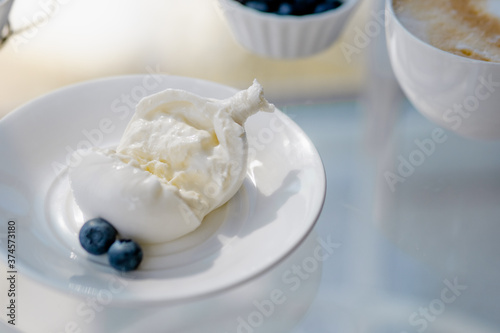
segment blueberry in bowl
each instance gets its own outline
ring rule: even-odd
[[[280,15],[293,15],[298,16],[322,13],[331,10],[336,9],[342,5],[344,1],[338,0],[234,0],[248,7],[262,12],[273,13]]]

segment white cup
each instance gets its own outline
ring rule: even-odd
[[[417,38],[404,27],[396,15],[392,6],[393,0],[386,0],[386,29],[388,49],[391,62],[396,78],[405,93],[416,109],[432,121],[441,126],[467,137],[482,139],[500,139],[500,63],[489,62],[462,57],[439,49]]]
[[[9,13],[13,3],[13,0],[0,0],[0,38],[1,40],[3,30],[8,21]]]

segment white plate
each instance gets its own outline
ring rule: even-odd
[[[82,219],[70,193],[66,175],[69,154],[74,150],[93,144],[103,146],[116,144],[133,112],[136,102],[144,96],[168,88],[181,88],[207,97],[226,98],[235,93],[235,89],[202,80],[170,76],[139,75],[103,79],[70,86],[34,100],[8,115],[0,121],[0,220],[4,230],[0,230],[0,247],[6,249],[7,222],[11,220],[16,222],[16,267],[19,272],[60,290],[83,296],[93,296],[102,303],[116,302],[125,304],[150,303],[176,301],[211,294],[240,284],[263,273],[285,258],[302,242],[314,225],[320,213],[325,197],[326,184],[323,166],[316,149],[300,128],[279,110],[273,114],[259,113],[251,117],[245,125],[249,142],[249,159],[248,173],[243,186],[233,199],[211,215],[202,228],[181,241],[161,247],[145,249],[146,257],[140,270],[126,274],[118,273],[107,266],[102,258],[88,255],[80,247],[77,236]],[[6,261],[6,251],[1,251],[2,260]]]

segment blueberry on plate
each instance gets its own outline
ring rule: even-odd
[[[79,239],[80,243],[85,250],[90,253],[96,255],[100,255],[106,253],[110,247],[116,239],[117,235],[117,231],[110,223],[105,220],[101,218],[96,218],[88,221],[84,224],[80,230],[79,235]]]
[[[114,242],[109,249],[108,253],[108,257],[110,265],[117,270],[123,272],[135,270],[138,267],[142,260],[143,254],[141,247],[135,242],[129,239],[121,239]]]

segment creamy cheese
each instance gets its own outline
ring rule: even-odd
[[[72,191],[78,205],[87,218],[101,217],[112,223],[121,235],[143,243],[153,243],[166,242],[180,237],[197,228],[208,213],[227,202],[240,188],[246,174],[248,149],[243,125],[248,117],[259,111],[272,112],[275,107],[264,99],[261,85],[254,81],[252,86],[225,100],[204,98],[183,90],[169,89],[145,98],[138,103],[135,112],[115,150],[98,148],[85,156],[80,164],[71,168],[69,173]]]

